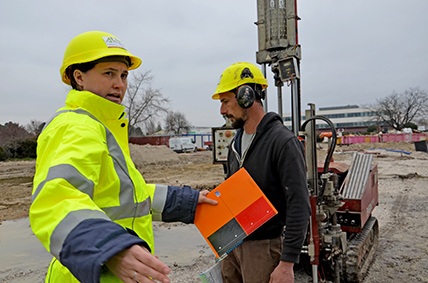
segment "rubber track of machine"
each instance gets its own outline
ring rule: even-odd
[[[379,240],[379,227],[377,218],[372,216],[366,223],[364,227],[362,232],[349,242],[346,254],[344,258],[345,262],[344,266],[345,272],[345,276],[348,283],[359,283],[363,282],[364,277],[366,276],[376,250]]]

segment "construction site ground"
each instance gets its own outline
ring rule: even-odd
[[[379,206],[375,208],[373,215],[378,218],[380,226],[379,246],[364,282],[428,282],[428,226],[425,221],[428,217],[428,153],[416,151],[413,143],[397,142],[380,144],[357,144],[346,146],[337,146],[333,156],[334,160],[349,164],[355,151],[366,152],[374,155],[373,163],[378,164],[379,180]],[[4,222],[0,226],[0,282],[43,282],[51,256],[42,247],[34,251],[30,248],[36,245],[41,245],[32,233],[28,223],[28,213],[31,203],[32,181],[35,170],[35,161],[15,161],[11,162],[0,162],[0,222]],[[131,154],[136,165],[148,183],[175,185],[189,185],[196,189],[212,189],[224,180],[223,165],[212,163],[212,151],[200,151],[193,153],[178,154],[163,146],[143,146],[131,145]],[[200,282],[198,275],[214,264],[214,256],[192,224],[170,223],[155,223],[154,228],[158,254],[160,259],[165,261],[171,268],[171,282]],[[303,270],[296,270],[296,283],[309,282],[310,278]],[[323,161],[326,155],[326,144],[322,142],[319,146],[318,161]]]

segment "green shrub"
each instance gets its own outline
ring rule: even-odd
[[[5,161],[7,158],[6,150],[2,147],[0,145],[0,161]]]
[[[416,124],[412,123],[408,123],[404,125],[403,128],[410,128],[414,130],[417,130],[418,128],[418,126]]]
[[[377,132],[377,126],[376,125],[372,125],[368,127],[367,130],[368,133],[375,132]]]
[[[34,138],[31,138],[27,139],[23,139],[20,143],[19,150],[19,154],[18,158],[36,158],[37,144],[37,140]]]
[[[36,138],[25,138],[21,139],[17,139],[10,142],[5,146],[6,155],[7,159],[12,158],[22,159],[23,158],[36,158],[37,141]]]

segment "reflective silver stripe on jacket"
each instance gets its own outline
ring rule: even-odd
[[[72,211],[67,215],[55,229],[51,237],[51,251],[57,247],[61,248],[64,240],[68,233],[84,219],[93,218],[98,215],[96,218],[102,218],[115,221],[116,220],[137,217],[141,217],[149,214],[151,209],[151,201],[150,196],[142,202],[135,203],[134,200],[135,187],[128,171],[126,161],[123,153],[119,145],[111,132],[98,120],[90,113],[81,109],[74,110],[65,110],[56,112],[43,129],[44,130],[51,121],[60,114],[68,112],[73,112],[78,114],[87,115],[104,126],[106,133],[107,147],[113,160],[114,167],[120,181],[119,206],[109,207],[101,207],[106,215],[98,211],[87,210]],[[75,188],[93,198],[94,192],[94,183],[79,172],[76,168],[69,164],[60,164],[50,168],[45,180],[40,183],[33,194],[32,199],[34,201],[44,186],[46,182],[59,178],[63,179],[70,183]],[[91,213],[85,217],[88,211]],[[80,217],[72,217],[77,214]]]
[[[44,186],[46,182],[59,178],[62,178],[68,181],[71,185],[79,190],[93,198],[94,190],[94,184],[92,180],[88,179],[79,172],[76,168],[69,164],[61,164],[49,168],[49,170],[45,180],[42,181],[37,187],[32,197],[32,202],[36,199],[41,190]]]
[[[58,224],[51,235],[50,249],[50,253],[59,260],[61,256],[59,256],[66,238],[73,229],[81,222],[87,219],[92,218],[101,218],[106,220],[110,220],[105,214],[100,211],[94,210],[83,210],[73,211],[68,213],[66,217]]]
[[[167,197],[168,190],[168,186],[166,185],[156,185],[155,192],[153,197],[152,210],[152,220],[155,221],[162,221],[162,215]]]
[[[134,187],[133,183],[128,171],[124,155],[119,145],[110,130],[104,126],[101,122],[88,112],[84,110],[80,109],[74,110],[64,110],[56,112],[55,114],[49,121],[45,126],[42,131],[43,131],[54,118],[63,113],[70,112],[86,115],[99,123],[105,128],[106,134],[107,146],[111,157],[112,157],[115,169],[121,183],[120,187],[120,191],[119,198],[120,204],[124,204],[133,203],[133,199]]]

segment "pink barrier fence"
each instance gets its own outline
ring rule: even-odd
[[[427,133],[402,133],[398,134],[385,134],[370,136],[343,136],[338,140],[338,144],[344,144],[365,143],[388,142],[415,142],[427,140]]]
[[[384,142],[394,141],[397,142],[401,141],[410,142],[415,142],[422,141],[427,139],[427,134],[425,133],[409,133],[405,134],[382,134],[381,137],[381,141]]]

